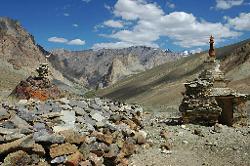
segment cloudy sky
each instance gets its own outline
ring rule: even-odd
[[[163,49],[170,49],[175,51],[207,49],[209,35],[214,34],[216,41],[216,47],[218,47],[250,38],[250,0],[1,0],[0,11],[0,16],[7,16],[19,20],[28,31],[35,36],[36,41],[47,49],[60,48],[75,50],[109,48],[119,48],[140,45],[159,47]]]

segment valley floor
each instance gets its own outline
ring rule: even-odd
[[[200,165],[209,166],[250,166],[250,126],[238,127],[229,127],[222,125],[218,125],[209,127],[190,124],[185,125],[169,124],[168,121],[170,117],[173,117],[173,113],[165,112],[153,113],[145,114],[144,125],[145,125],[144,129],[148,134],[149,141],[152,141],[152,146],[142,148],[130,158],[130,165],[133,166],[202,166]]]

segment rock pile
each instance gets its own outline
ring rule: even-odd
[[[184,95],[183,100],[179,108],[179,109],[182,114],[182,116],[184,123],[190,123],[190,122],[194,123],[205,124],[205,125],[209,124],[213,124],[217,122],[218,122],[218,117],[219,117],[222,110],[218,105],[215,99],[215,97],[211,97],[211,90],[213,86],[213,77],[208,77],[206,78],[202,77],[204,73],[201,73],[201,74],[198,78],[193,81],[185,83],[186,91]],[[206,72],[210,72],[208,71],[203,71]]]
[[[40,64],[40,65],[36,70],[38,74],[38,76],[30,76],[25,80],[21,81],[16,87],[12,94],[13,95],[19,99],[31,99],[29,98],[38,99],[44,101],[50,98],[53,99],[58,98],[61,96],[61,92],[60,91],[56,86],[52,84],[48,77],[49,73],[49,71],[48,64]]]
[[[83,166],[100,165],[128,165],[128,157],[134,153],[140,145],[146,143],[146,139],[147,133],[142,130],[141,120],[142,108],[136,105],[130,105],[123,103],[106,100],[102,100],[98,98],[92,99],[80,99],[70,100],[64,98],[57,100],[49,100],[45,102],[30,100],[21,100],[17,105],[3,104],[0,110],[0,164],[7,165],[69,165],[75,166],[79,165]]]

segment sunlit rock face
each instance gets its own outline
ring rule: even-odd
[[[75,81],[79,82],[84,83],[89,86],[97,86],[100,84],[105,87],[114,83],[126,77],[152,68],[167,62],[175,60],[181,56],[181,55],[177,53],[173,53],[168,50],[161,50],[161,49],[142,46],[135,46],[127,48],[119,49],[104,49],[96,50],[74,51],[69,51],[61,49],[56,50],[52,51],[52,55],[49,59],[55,68],[60,71],[68,78]]]

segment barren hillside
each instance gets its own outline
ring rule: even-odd
[[[149,107],[152,107],[165,110],[168,107],[173,107],[177,108],[182,98],[181,92],[185,91],[183,83],[187,80],[191,80],[201,71],[203,62],[208,55],[206,52],[198,54],[192,55],[188,57],[182,58],[173,62],[169,62],[142,73],[136,75],[124,80],[120,81],[112,86],[97,92],[99,96],[122,100],[139,103]],[[221,60],[221,66],[222,70],[226,72],[226,77],[232,81],[229,85],[233,87],[242,92],[250,92],[249,82],[250,74],[249,66],[250,43],[250,39],[242,42],[232,45],[216,49],[217,54],[217,58]]]

